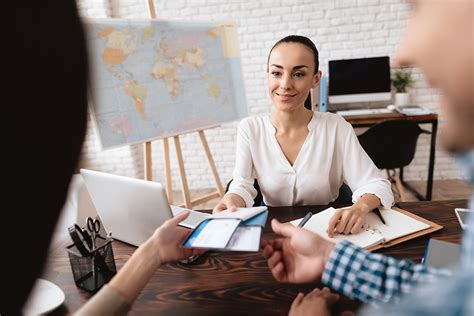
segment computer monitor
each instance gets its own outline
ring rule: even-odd
[[[329,60],[329,85],[328,98],[329,104],[378,101],[387,101],[391,99],[391,87],[389,58],[387,55],[380,57],[376,57],[352,59],[340,60]]]

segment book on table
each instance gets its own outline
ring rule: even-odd
[[[332,238],[328,236],[327,229],[329,225],[329,221],[337,210],[331,207],[323,211],[314,214],[304,226],[304,228],[318,234],[326,239],[337,243],[344,240],[347,240],[358,246],[372,251],[378,249],[391,246],[423,235],[442,229],[442,226],[418,216],[405,210],[397,208],[387,209],[380,209],[380,212],[386,223],[384,225],[380,218],[373,212],[369,213],[363,226],[361,232],[354,234],[337,234]],[[289,222],[297,227],[302,218]]]

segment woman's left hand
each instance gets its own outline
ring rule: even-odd
[[[330,220],[327,232],[329,237],[333,237],[335,233],[348,234],[354,234],[359,232],[364,224],[368,213],[371,211],[364,209],[360,206],[355,204],[350,207],[337,209],[335,213]]]

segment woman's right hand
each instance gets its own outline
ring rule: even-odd
[[[228,209],[231,211],[236,211],[237,208],[244,207],[246,206],[245,201],[238,195],[234,193],[228,193],[224,195],[224,196],[214,208],[212,213],[217,213],[222,211]]]

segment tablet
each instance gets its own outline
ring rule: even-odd
[[[474,215],[472,215],[473,211],[469,209],[459,208],[455,208],[455,211],[454,209],[457,218],[462,228],[465,229],[468,227],[468,218],[469,216],[474,216]]]

